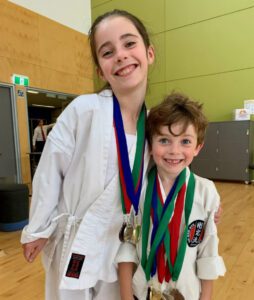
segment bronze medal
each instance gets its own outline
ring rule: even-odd
[[[165,292],[163,292],[163,300],[174,300],[173,296]]]
[[[173,298],[171,299],[177,300],[185,300],[184,296],[179,292],[180,291],[176,289],[172,289],[170,292],[170,293],[169,295]],[[168,298],[170,299],[172,298]]]

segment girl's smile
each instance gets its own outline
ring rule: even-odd
[[[148,70],[148,66],[153,63],[154,57],[154,52],[152,47],[150,46],[146,49],[143,39],[134,25],[127,19],[123,17],[111,17],[101,22],[95,33],[96,49],[99,65],[98,73],[102,79],[108,82],[115,93],[129,92],[132,88],[141,87],[145,90],[146,89]]]

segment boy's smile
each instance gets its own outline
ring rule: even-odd
[[[193,125],[189,124],[184,132],[182,133],[181,134],[183,124],[181,123],[176,123],[171,126],[172,135],[167,126],[162,126],[160,130],[160,134],[153,136],[152,140],[151,151],[152,156],[157,166],[158,172],[161,178],[168,178],[175,179],[180,173],[184,168],[190,165],[193,159],[199,152],[203,145],[197,145],[197,134],[195,129]]]

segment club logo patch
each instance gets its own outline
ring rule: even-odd
[[[196,220],[192,222],[188,227],[187,242],[189,247],[194,247],[201,243],[203,239],[204,235],[204,221],[202,220]]]
[[[72,253],[72,255],[67,269],[66,276],[67,277],[77,278],[77,280],[80,276],[80,273],[85,259],[85,255],[78,254]]]

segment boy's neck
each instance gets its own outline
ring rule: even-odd
[[[168,195],[177,177],[177,176],[174,175],[176,174],[169,175],[171,174],[164,174],[158,170],[158,174],[162,184],[165,194]]]

